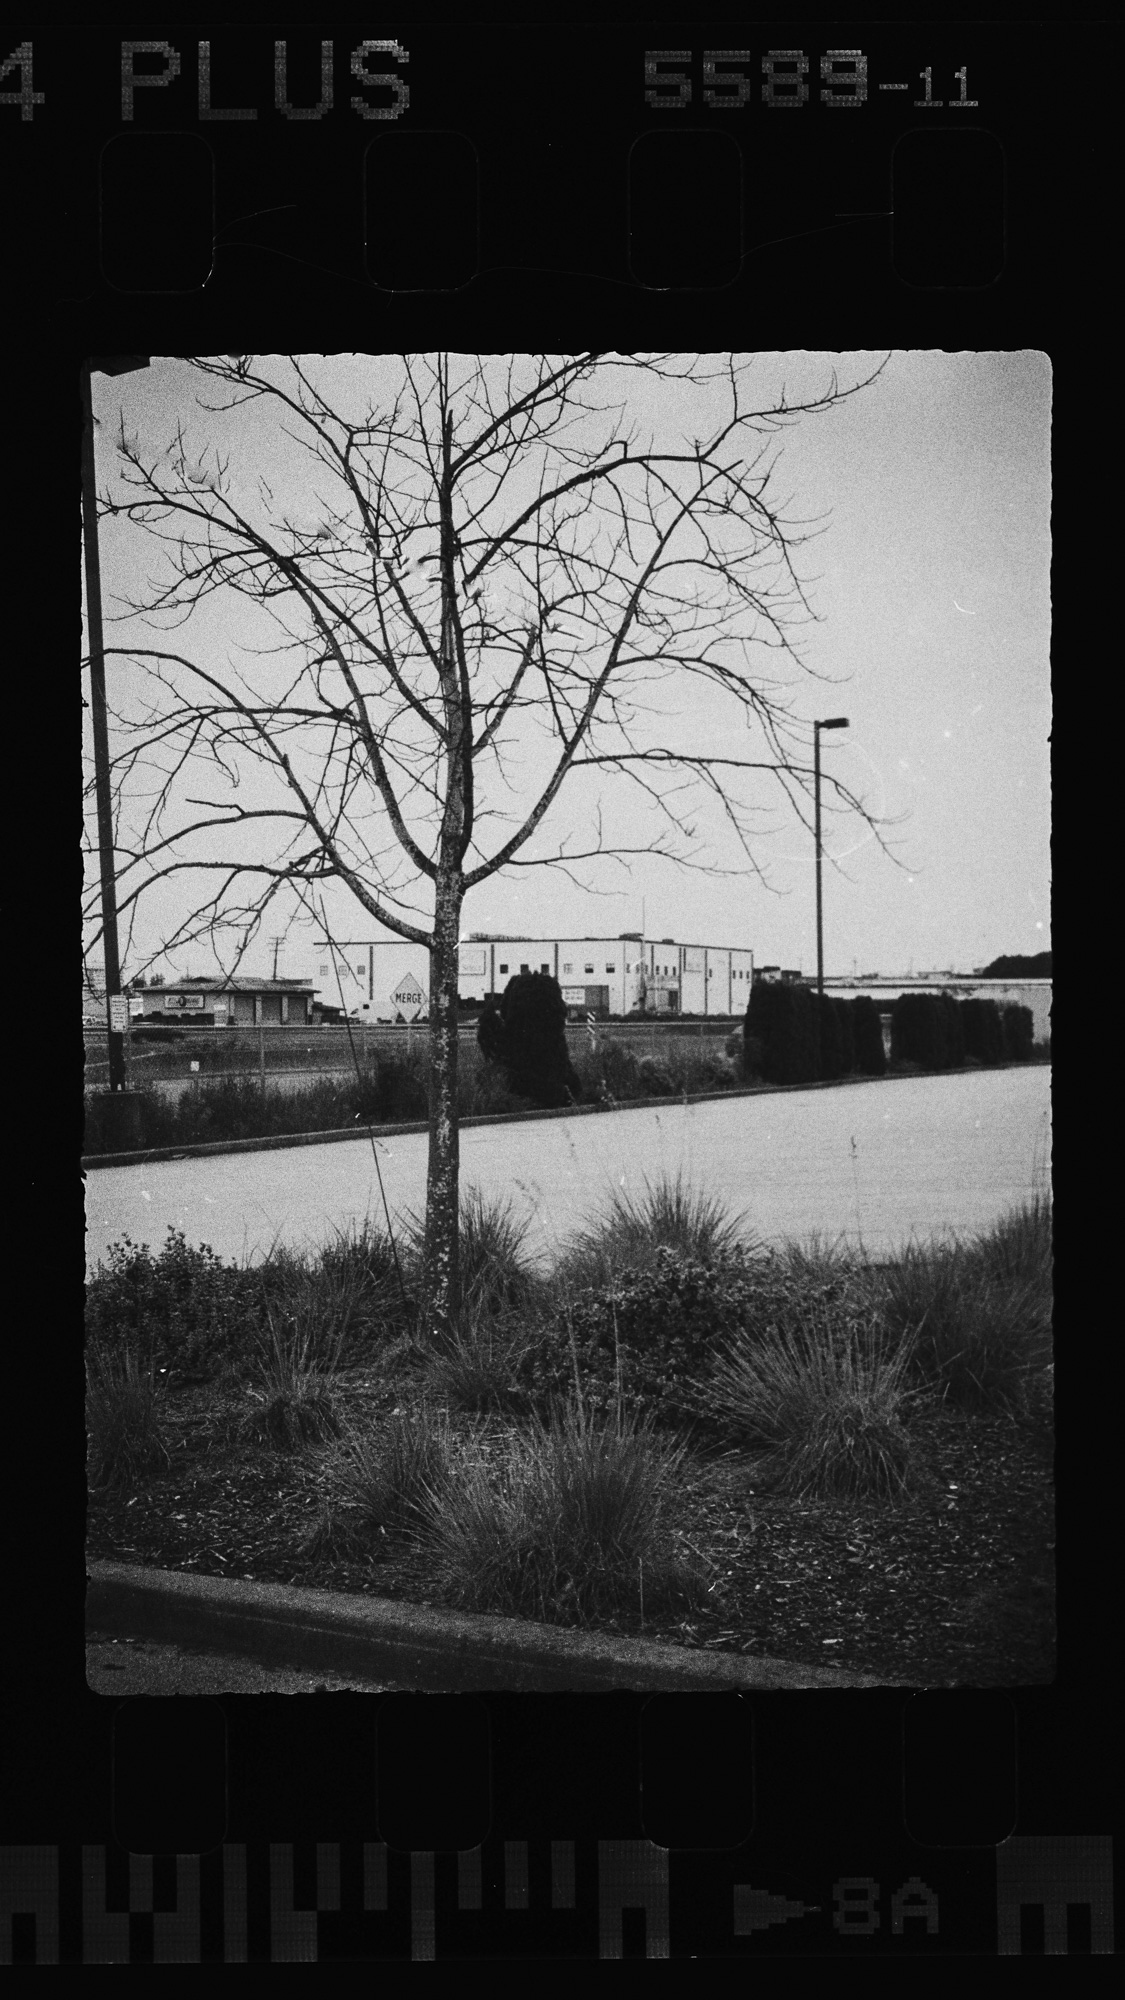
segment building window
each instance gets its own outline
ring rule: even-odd
[[[362,978],[365,970],[364,966],[362,964],[355,966],[355,974],[357,978]]]
[[[573,962],[564,962],[562,969],[564,973],[570,974],[573,969]]]
[[[607,963],[605,969],[607,973],[614,974],[616,969],[615,967],[615,963]]]
[[[584,972],[591,975],[595,970],[593,963],[584,963]]]
[[[520,970],[521,974],[527,974],[530,969],[528,963],[521,963]]]
[[[326,963],[319,966],[319,977],[327,977],[329,974],[329,967]]]
[[[507,974],[509,969],[507,962],[499,965],[499,972],[503,974]]]
[[[541,963],[540,970],[542,974],[549,974],[550,970],[549,963],[543,962],[545,963]]]

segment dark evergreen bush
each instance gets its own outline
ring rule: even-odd
[[[1030,1007],[1010,1003],[1003,1008],[1003,1028],[1006,1057],[1009,1061],[1028,1061],[1032,1057],[1034,1042],[1033,1017]]]
[[[502,997],[497,1018],[495,1008],[486,1009],[478,1029],[478,1042],[485,1056],[503,1066],[512,1092],[544,1108],[560,1108],[581,1098],[582,1085],[570,1060],[565,1031],[567,1011],[558,982],[546,973],[525,973],[511,978]]]
[[[960,1002],[950,993],[944,992],[937,996],[939,1003],[944,1036],[941,1067],[960,1067],[965,1063],[965,1044],[963,1019]]]
[[[762,1073],[767,1081],[782,1083],[800,1083],[818,1080],[821,1072],[820,1041],[816,996],[807,986],[761,982],[753,989],[747,1018],[751,1034],[764,1042]]]
[[[854,1004],[851,1000],[835,999],[833,1004],[836,1012],[841,1046],[842,1066],[841,1075],[851,1075],[855,1069],[854,1012]]]
[[[943,1015],[937,996],[917,993],[900,995],[892,1007],[892,1060],[896,1062],[910,1062],[924,1069],[935,1070],[945,1066],[946,1036]]]
[[[970,998],[962,1003],[962,1013],[966,1054],[987,1065],[1001,1064],[1005,1058],[1005,1043],[1003,1021],[999,1006],[995,1001],[979,998]]]
[[[880,1013],[875,1000],[869,995],[860,995],[852,1002],[854,1047],[854,1067],[859,1074],[870,1076],[885,1075],[887,1064]]]
[[[836,1080],[845,1074],[846,1053],[844,1042],[844,1030],[841,1016],[843,1004],[830,995],[822,995],[818,1001],[820,1061],[820,1078],[826,1081]]]

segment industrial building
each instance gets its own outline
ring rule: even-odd
[[[750,950],[683,943],[673,939],[644,940],[639,932],[612,936],[555,938],[473,933],[459,945],[459,994],[463,1000],[480,1001],[503,992],[510,978],[526,972],[545,972],[556,979],[574,1016],[622,1017],[639,1014],[739,1017],[745,1012],[753,979],[753,954]],[[320,940],[315,947],[314,978],[319,998],[373,1021],[419,1020],[427,1015],[429,1003],[429,953],[403,940],[337,942],[334,950]]]

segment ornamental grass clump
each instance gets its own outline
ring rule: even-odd
[[[462,1308],[458,1327],[444,1339],[431,1342],[424,1373],[433,1393],[451,1408],[465,1411],[523,1413],[530,1401],[527,1385],[530,1358],[536,1351],[535,1333],[529,1333],[527,1319],[521,1312],[500,1314],[479,1305]]]
[[[89,1342],[86,1351],[86,1409],[88,1474],[92,1488],[131,1486],[165,1468],[169,1454],[161,1436],[160,1413],[161,1385],[152,1360],[142,1361],[131,1347],[115,1351],[101,1342]]]
[[[558,1283],[573,1293],[607,1286],[622,1270],[655,1270],[658,1251],[663,1249],[698,1263],[715,1266],[734,1259],[745,1249],[742,1217],[732,1217],[720,1200],[690,1187],[679,1173],[673,1181],[666,1175],[656,1182],[643,1181],[644,1194],[635,1196],[622,1188],[612,1189],[607,1213],[578,1232],[564,1252],[555,1276]]]
[[[337,1369],[348,1322],[325,1312],[318,1285],[312,1279],[286,1302],[286,1309],[268,1308],[266,1328],[260,1336],[248,1393],[254,1406],[245,1421],[245,1435],[271,1444],[278,1450],[293,1451],[338,1435],[341,1427],[336,1396],[330,1379]]]
[[[925,1467],[909,1427],[915,1399],[909,1380],[910,1350],[906,1345],[889,1354],[880,1328],[850,1329],[842,1335],[810,1314],[803,1324],[787,1326],[766,1340],[743,1337],[715,1361],[707,1393],[733,1435],[750,1451],[755,1481],[791,1497],[897,1501],[925,1481]]]
[[[461,1608],[526,1617],[549,1623],[587,1625],[639,1609],[655,1614],[696,1602],[705,1585],[680,1554],[667,1519],[684,1456],[683,1445],[655,1437],[647,1421],[583,1412],[573,1400],[554,1406],[548,1418],[506,1439],[501,1454],[466,1457],[444,1488],[425,1498],[418,1559],[428,1586]]]
[[[447,1411],[434,1411],[423,1398],[413,1409],[397,1408],[371,1428],[344,1427],[337,1441],[329,1447],[323,1462],[321,1510],[308,1542],[311,1553],[375,1549],[385,1537],[417,1534],[423,1498],[432,1502],[446,1487],[456,1446]]]
[[[1015,1212],[972,1243],[912,1245],[881,1273],[879,1309],[892,1337],[913,1342],[915,1372],[942,1402],[963,1412],[1025,1414],[1036,1397],[1039,1381],[1052,1359],[1050,1205],[1039,1203]]]

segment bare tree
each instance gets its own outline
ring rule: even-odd
[[[631,850],[595,831],[542,852],[537,836],[565,781],[583,767],[603,767],[632,781],[663,829],[634,850],[720,868],[693,849],[692,801],[708,790],[725,817],[740,871],[757,869],[744,779],[766,771],[803,818],[811,777],[801,733],[776,683],[753,671],[752,658],[773,652],[801,666],[793,632],[811,613],[793,562],[805,525],[786,522],[771,494],[779,431],[798,418],[827,411],[875,378],[841,389],[835,375],[813,399],[756,406],[749,389],[753,358],[585,355],[395,357],[377,367],[393,379],[383,400],[346,413],[317,386],[318,364],[305,358],[233,357],[190,361],[208,436],[201,451],[183,418],[161,451],[122,431],[103,512],[141,525],[156,545],[157,573],[120,602],[154,640],[179,627],[194,644],[123,645],[129,696],[114,718],[122,909],[177,872],[207,870],[215,882],[173,940],[233,933],[242,951],[282,888],[307,898],[337,880],[380,926],[430,950],[431,1091],[425,1270],[431,1324],[449,1328],[458,1313],[458,945],[466,894],[502,869],[578,863]],[[641,691],[666,676],[699,678],[726,698],[742,731],[721,757],[659,740]],[[261,403],[307,466],[298,514],[216,440],[246,404]],[[658,439],[629,424],[631,389],[674,400],[677,384],[704,382],[723,415],[707,437]],[[262,642],[232,648],[209,607],[240,598],[255,608]],[[869,818],[858,800],[837,784],[840,801]]]

